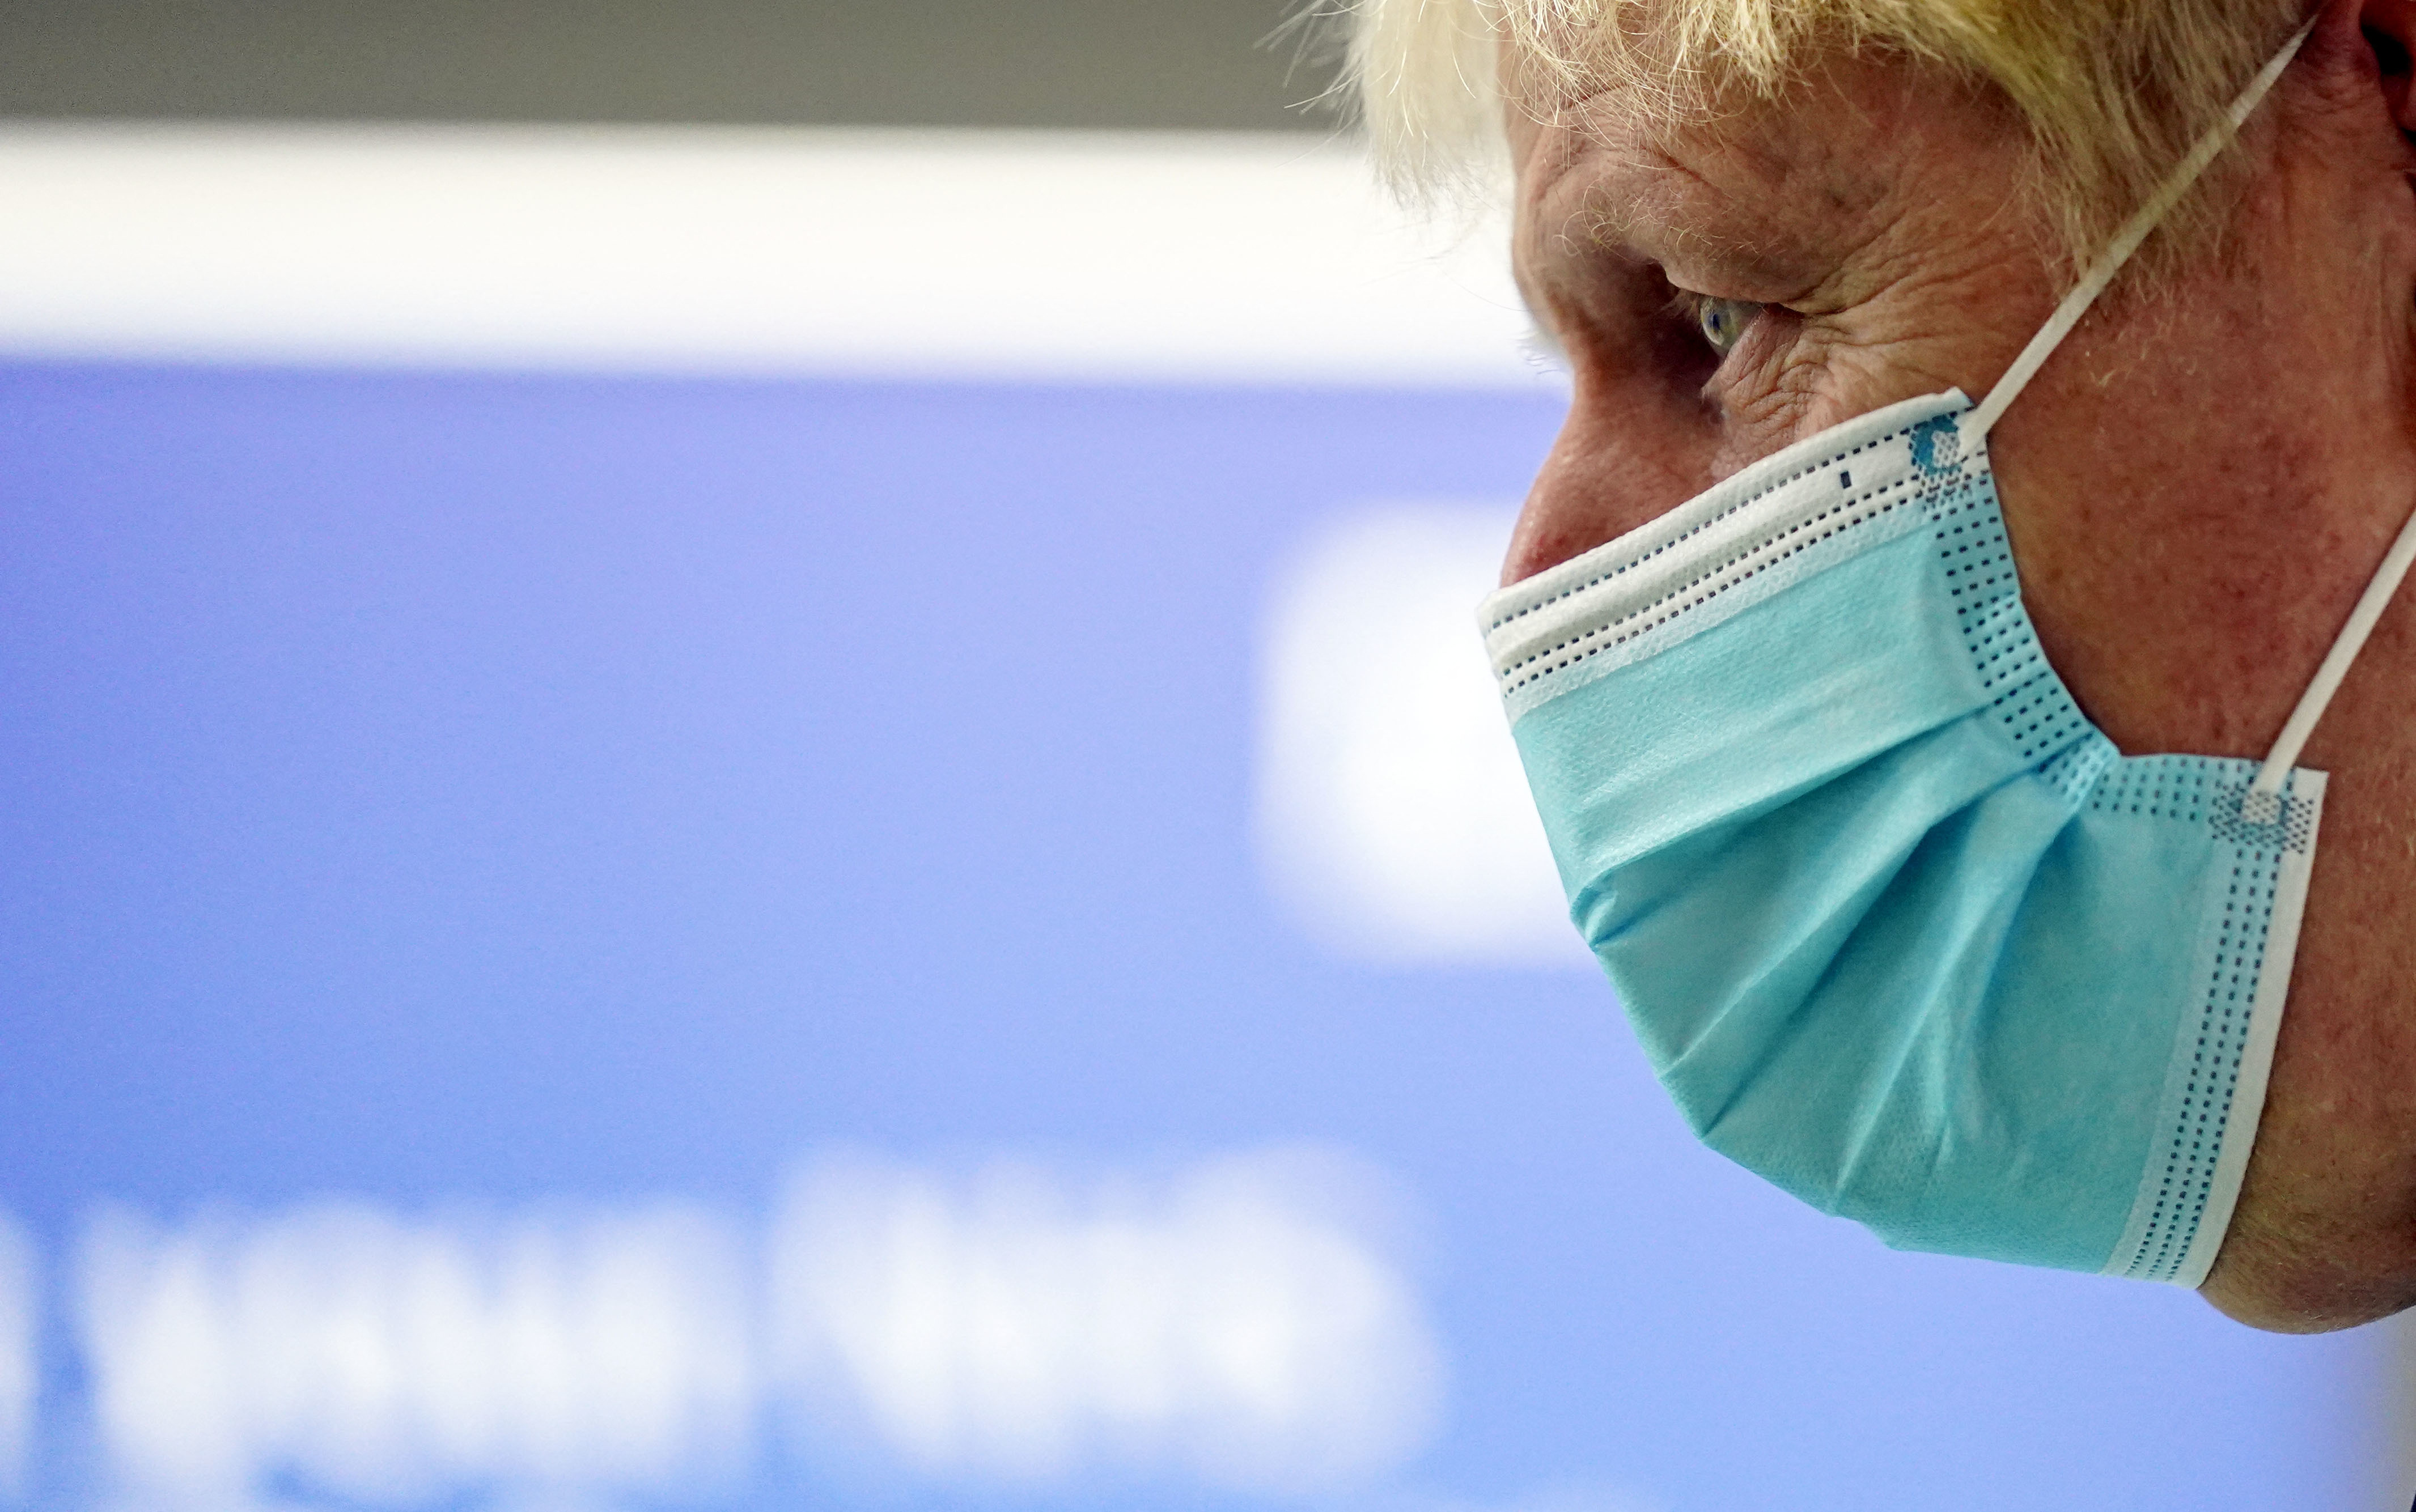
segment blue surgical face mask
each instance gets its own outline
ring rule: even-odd
[[[2292,766],[2301,742],[2416,546],[2411,524],[2269,761],[2122,754],[2082,713],[2048,662],[2024,609],[1986,446],[1986,428],[2288,62],[2296,38],[2109,251],[1982,407],[1955,392],[1901,403],[1826,431],[1753,466],[1652,524],[1493,596],[1481,610],[1487,645],[1578,927],[1608,971],[1660,1078],[1701,1139],[1808,1203],[1864,1223],[1891,1246],[2197,1284],[2221,1245],[2258,1118],[2321,816],[2324,775]]]

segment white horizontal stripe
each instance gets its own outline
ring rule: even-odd
[[[1548,660],[1553,651],[1664,605],[1689,586],[1752,570],[1758,553],[1768,551],[1805,522],[1829,514],[1841,521],[1860,519],[1890,505],[1917,475],[1907,446],[1898,443],[1850,458],[1850,483],[1820,471],[1820,485],[1773,491],[1714,518],[1653,554],[1632,553],[1616,570],[1607,565],[1590,585],[1504,622],[1486,638],[1497,678],[1510,688],[1539,674],[1535,665]]]
[[[1356,150],[1296,136],[817,130],[702,127],[159,126],[18,124],[0,127],[0,187],[11,230],[0,242],[0,353],[317,363],[1147,381],[1335,382],[1439,385],[1546,383],[1518,345],[1528,324],[1509,278],[1500,226],[1418,227],[1383,199]]]
[[[1522,621],[1565,613],[1569,602],[1605,594],[1623,574],[1734,516],[1744,522],[1731,528],[1748,532],[1777,505],[1764,502],[1791,482],[1931,419],[1969,404],[1958,389],[1901,401],[1825,429],[1746,467],[1666,514],[1585,553],[1490,593],[1478,607],[1478,621],[1498,671],[1523,653],[1533,636]],[[1879,469],[1860,481],[1867,487],[1883,487],[1903,477],[1911,465],[1909,451],[1876,459]],[[1689,547],[1716,557],[1725,544]]]

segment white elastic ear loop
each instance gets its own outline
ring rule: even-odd
[[[2218,120],[2198,140],[2148,202],[2132,217],[1960,428],[1972,438],[1963,449],[1975,452],[1991,429],[2126,262],[2230,142],[2310,35],[2316,23],[2311,18],[2264,67]]]
[[[2253,822],[2272,822],[2279,816],[2278,796],[2284,782],[2360,651],[2416,558],[2416,515],[2410,515],[2299,701],[2252,784],[2250,800],[2242,815]]]
[[[2217,123],[2203,134],[2147,203],[2129,220],[1966,422],[1974,450],[2135,252],[2238,132],[2313,31],[2316,21],[2304,23],[2248,84]],[[2251,822],[2273,823],[2281,817],[2280,788],[2380,616],[2416,560],[2416,515],[2410,515],[2299,701],[2254,780],[2242,816]]]
[[[2338,691],[2355,659],[2416,560],[2416,514],[2410,514],[2293,710],[2259,770],[2243,802],[2242,817],[2252,822],[2275,823],[2281,816],[2280,790],[2320,719]],[[2313,27],[2311,21],[2251,90],[2258,95]],[[2243,113],[2235,106],[2235,118]]]

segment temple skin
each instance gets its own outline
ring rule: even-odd
[[[2416,48],[2416,0],[2324,0],[2315,32],[2231,150],[2222,237],[2171,269],[2120,277],[1992,433],[1990,449],[2030,612],[2054,665],[2090,716],[2127,755],[2174,752],[2261,758],[2416,500],[2416,163],[2408,60]],[[1675,121],[1614,95],[1560,95],[1545,71],[1504,63],[1517,189],[1515,267],[1531,307],[1569,359],[1574,402],[1527,501],[1502,576],[1512,583],[1640,526],[1750,462],[1849,417],[1952,386],[1983,396],[2054,307],[2062,286],[2046,220],[2010,189],[2023,170],[2023,129],[2005,101],[1918,62],[1871,52],[1821,57],[1780,97]],[[2416,1304],[2416,584],[2390,607],[2300,763],[2331,773],[2320,844],[2261,1125],[2232,1225],[2202,1294],[2227,1315],[2263,1328],[2308,1332],[2350,1325]],[[1704,340],[1684,293],[1764,305],[1724,360]]]

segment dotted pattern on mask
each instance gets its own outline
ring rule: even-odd
[[[2283,795],[2281,816],[2272,822],[2253,822],[2247,817],[2250,785],[2245,783],[2222,784],[2217,790],[2211,828],[2217,839],[2244,847],[2305,854],[2313,843],[2318,805],[2305,798]]]
[[[1956,460],[1942,459],[1955,417],[1941,416],[1915,428],[1915,461],[1933,482],[1927,497],[1940,563],[1974,671],[1991,697],[1990,711],[2016,745],[2024,763],[2042,762],[2084,740],[2092,728],[2048,664],[2020,601],[2018,578],[1993,486],[1984,474],[1975,478]]]
[[[2187,1261],[2211,1199],[2246,1048],[2275,904],[2280,861],[2285,851],[2303,854],[2312,842],[2317,805],[2304,798],[2286,797],[2274,822],[2252,823],[2242,810],[2249,789],[2238,761],[2183,756],[2126,762],[2091,726],[2046,660],[2019,599],[2018,580],[1992,483],[1968,478],[1944,444],[1916,438],[1915,460],[1940,479],[1930,503],[1941,560],[1975,672],[1993,696],[1990,711],[2027,761],[2067,800],[2094,811],[2168,819],[2204,828],[2216,841],[2237,847],[2225,895],[2212,971],[2199,1001],[2177,1121],[2160,1131],[2149,1175],[2155,1187],[2142,1235],[2125,1267],[2137,1279],[2170,1281]],[[1942,415],[1927,427],[1946,431],[1955,421]]]
[[[2177,1127],[2167,1131],[2162,1171],[2152,1173],[2157,1190],[2138,1249],[2132,1257],[2127,1274],[2142,1280],[2171,1280],[2187,1258],[2212,1196],[2215,1173],[2242,1066],[2275,902],[2277,861],[2270,854],[2241,859],[2229,876],[2212,977],[2202,1003]]]
[[[2039,777],[2052,786],[2066,802],[2078,808],[2109,767],[2119,761],[2119,754],[2109,741],[2101,739],[2078,741],[2054,756],[2036,771]]]
[[[2251,785],[2240,777],[2241,762],[2213,757],[2165,756],[2120,764],[2092,791],[2088,807],[2094,811],[2201,826],[2242,851],[2228,873],[2211,980],[2202,997],[2176,1126],[2164,1131],[2148,1221],[2124,1273],[2137,1280],[2171,1280],[2187,1259],[2209,1202],[2242,1066],[2276,899],[2280,861],[2286,852],[2305,853],[2311,846],[2318,805],[2303,797],[2285,796],[2278,820],[2253,824],[2242,816]]]
[[[1776,533],[1744,545],[1669,592],[1494,670],[1502,692],[1505,696],[1653,631],[1767,571],[1844,531],[1926,498],[1929,491],[1920,474],[1853,493],[1848,469],[1840,481],[1847,499]],[[1494,621],[1488,633],[1539,609],[1609,584],[1801,478],[1847,462],[1856,456],[1908,436],[1901,430],[1886,433],[1789,473],[1637,560]]]
[[[2277,857],[2286,852],[2305,854],[2313,840],[2317,804],[2304,797],[2282,795],[2280,816],[2272,822],[2253,822],[2244,814],[2251,785],[2239,776],[2242,763],[2232,758],[2167,756],[2120,763],[2090,796],[2090,809],[2203,825],[2218,841]]]

